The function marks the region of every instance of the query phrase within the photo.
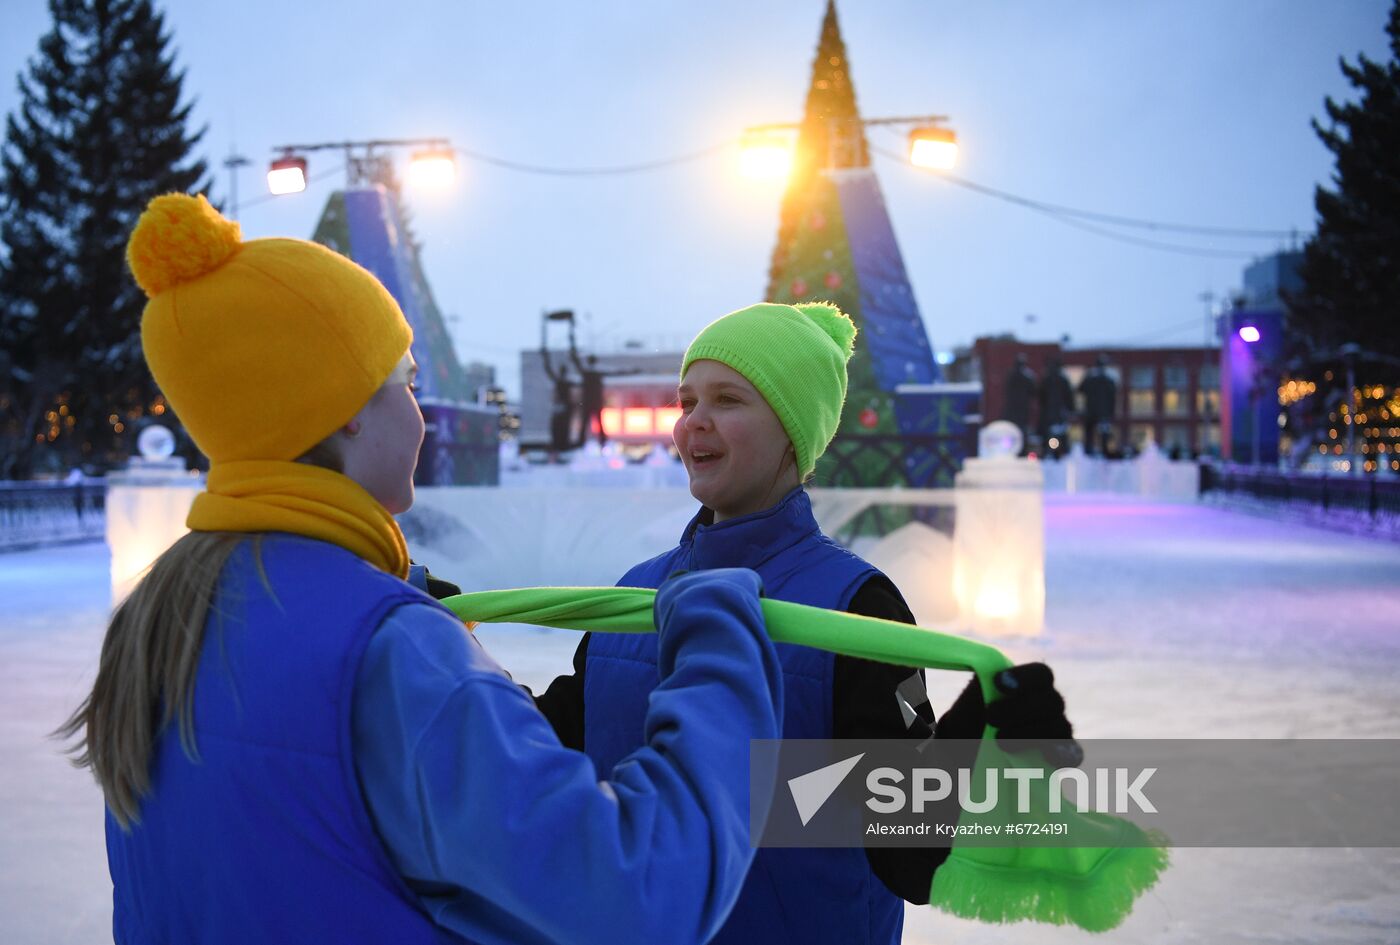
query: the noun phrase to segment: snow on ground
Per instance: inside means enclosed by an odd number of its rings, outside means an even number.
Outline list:
[[[1400,737],[1400,546],[1208,506],[1107,498],[1051,497],[1047,503],[1047,632],[1042,638],[1006,647],[1014,658],[1051,662],[1079,733],[1085,737]],[[0,555],[0,942],[48,945],[109,941],[110,903],[98,792],[86,773],[72,770],[46,735],[82,697],[95,669],[107,604],[107,553],[99,544]],[[1287,850],[1183,849],[1173,851],[1173,866],[1122,927],[1096,940],[1119,943],[1400,943],[1400,850]],[[538,687],[568,668],[575,633],[491,626],[480,630],[482,639],[519,681]],[[921,943],[1052,943],[1090,941],[1086,933],[1042,926],[987,926],[912,907],[906,913],[906,942]],[[947,674],[933,685],[935,704],[951,700],[961,682]]]
[[[1400,546],[1200,505],[1051,497],[1047,502],[1047,632],[1033,643],[1006,648],[1016,660],[1043,659],[1053,667],[1078,735],[1087,738],[1317,738],[1334,736],[1400,738]],[[906,943],[1062,943],[1098,940],[1129,943],[1400,943],[1400,849],[1205,849],[1173,850],[1171,868],[1120,928],[1102,936],[1046,926],[992,926],[959,920],[928,909],[906,910]]]

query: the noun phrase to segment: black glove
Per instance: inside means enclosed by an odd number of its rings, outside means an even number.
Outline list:
[[[436,600],[441,600],[445,598],[462,594],[460,587],[451,582],[435,577],[425,567],[424,574],[427,592]]]
[[[1047,762],[1058,767],[1074,767],[1083,762],[1083,749],[1073,738],[1073,728],[1065,714],[1065,701],[1054,685],[1053,673],[1047,665],[1038,662],[1014,666],[994,676],[994,684],[1001,697],[987,706],[984,702],[980,685],[975,677],[946,713],[936,722],[935,737],[942,739],[978,739],[987,723],[997,728],[997,739],[1006,751],[1013,753],[1027,749],[1026,741],[1033,740]]]

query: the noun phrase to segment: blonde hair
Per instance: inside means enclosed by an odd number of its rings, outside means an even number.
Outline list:
[[[112,616],[103,642],[97,676],[90,693],[53,735],[64,740],[79,739],[66,750],[76,767],[89,768],[101,787],[107,807],[124,831],[140,821],[140,802],[151,790],[150,768],[156,740],[175,721],[183,749],[192,762],[199,760],[194,734],[194,686],[207,623],[224,567],[241,542],[251,541],[254,564],[264,587],[271,591],[260,558],[260,536],[233,532],[190,532],[163,553]],[[340,472],[344,467],[334,434],[296,460]]]

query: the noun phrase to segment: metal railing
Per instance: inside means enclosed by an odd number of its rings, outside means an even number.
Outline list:
[[[828,533],[847,542],[859,537],[883,536],[912,521],[920,521],[940,531],[952,533],[951,489],[965,457],[976,454],[976,432],[971,430],[952,435],[906,434],[837,435],[819,463],[812,485],[824,490],[834,490],[855,495],[864,491],[881,492],[890,487],[908,489],[910,497],[902,501],[866,502],[853,517]],[[929,502],[912,497],[921,493]],[[928,498],[945,493],[942,499]]]
[[[1203,494],[1213,492],[1293,505],[1309,506],[1325,512],[1342,511],[1365,514],[1374,519],[1383,516],[1400,516],[1400,480],[1369,475],[1332,475],[1257,469],[1246,467],[1207,465],[1201,469],[1201,490]]]
[[[64,543],[100,540],[105,537],[105,482],[64,483],[34,482],[0,483],[0,552]]]

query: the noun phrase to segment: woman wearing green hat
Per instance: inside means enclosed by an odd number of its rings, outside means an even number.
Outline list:
[[[849,317],[830,304],[759,304],[725,315],[697,335],[683,358],[677,399],[683,412],[672,433],[700,508],[673,549],[631,568],[619,585],[655,588],[675,572],[742,566],[759,572],[770,598],[912,623],[912,615],[895,585],[874,567],[822,535],[803,487],[836,431],[846,395],[847,369],[857,329]],[[903,902],[927,903],[933,873],[947,855],[947,849],[760,849],[738,902],[714,942],[897,942],[902,928]],[[780,643],[777,648],[784,669],[784,738],[928,738],[936,726],[920,675],[907,669]],[[609,771],[639,744],[649,700],[657,680],[655,641],[646,634],[586,635],[574,658],[574,675],[558,678],[537,701],[565,743],[585,750],[601,773]],[[1034,663],[1009,670],[997,679],[1006,696],[985,710],[975,682],[936,725],[939,738],[976,738],[988,720],[1006,737],[1070,739],[1071,729],[1048,668]]]

